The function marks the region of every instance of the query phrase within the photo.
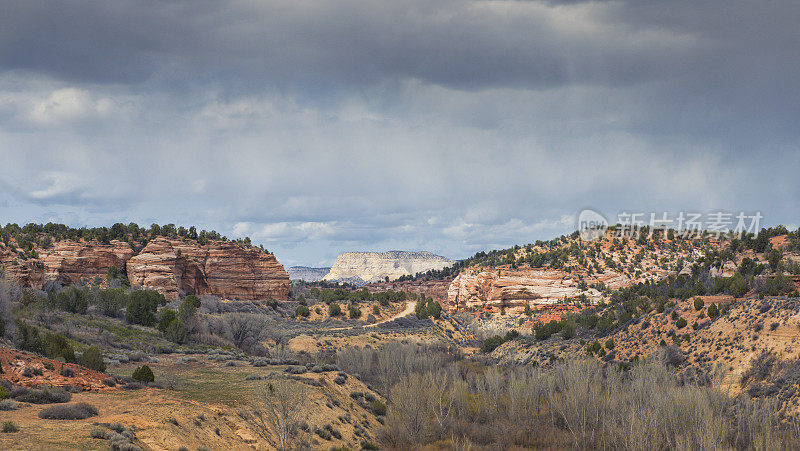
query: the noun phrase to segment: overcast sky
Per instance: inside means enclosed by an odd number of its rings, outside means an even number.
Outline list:
[[[73,1],[0,0],[0,222],[62,222],[75,226],[157,222],[213,228],[230,237],[249,236],[274,252],[284,265],[329,265],[339,252],[358,250],[428,250],[456,259],[484,250],[550,238],[574,230],[577,211],[588,206],[612,216],[621,211],[761,211],[766,224],[797,225],[800,211],[800,6],[796,0],[742,1],[386,1],[364,0],[308,1],[115,0]]]

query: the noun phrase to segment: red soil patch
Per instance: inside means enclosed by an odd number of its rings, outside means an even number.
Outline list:
[[[788,244],[788,236],[786,235],[781,235],[770,238],[769,242],[774,249],[779,249],[783,247],[784,245]]]
[[[532,313],[531,318],[523,324],[527,327],[531,327],[538,322],[545,324],[553,320],[560,321],[566,314],[575,313],[580,313],[584,308],[575,305],[553,304],[541,305],[531,305]]]
[[[65,386],[70,385],[80,387],[84,390],[101,391],[111,391],[118,389],[107,385],[102,382],[111,376],[89,369],[77,364],[64,363],[26,352],[0,347],[0,361],[3,371],[0,377],[16,385],[31,386]],[[41,370],[42,374],[29,377],[22,375],[26,368]],[[64,368],[70,368],[74,373],[73,377],[64,377],[61,373]]]

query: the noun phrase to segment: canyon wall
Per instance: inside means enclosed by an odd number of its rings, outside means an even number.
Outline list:
[[[273,255],[251,247],[240,246],[233,242],[212,241],[204,246],[189,240],[170,239],[159,237],[150,241],[138,254],[125,242],[113,241],[109,244],[94,242],[59,241],[47,249],[36,249],[39,257],[25,259],[23,254],[6,246],[0,246],[0,263],[8,275],[22,286],[38,288],[46,288],[55,283],[62,285],[84,282],[92,282],[98,277],[105,280],[109,268],[113,266],[127,273],[131,285],[154,289],[172,300],[180,294],[214,295],[226,299],[248,300],[287,299],[289,290],[289,276]]]
[[[385,253],[373,252],[350,252],[339,255],[331,268],[330,272],[323,279],[327,281],[344,281],[355,282],[360,284],[383,281],[388,277],[391,281],[405,275],[412,275],[434,269],[439,270],[455,263],[443,257],[427,252],[390,251]]]
[[[554,304],[565,297],[572,298],[585,294],[593,303],[600,299],[602,293],[592,288],[581,290],[576,279],[566,272],[548,269],[515,269],[500,267],[498,268],[469,268],[462,271],[449,286],[447,293],[447,307],[452,310],[468,308],[497,307],[524,308],[527,302],[532,306],[536,304]],[[596,280],[604,282],[607,287],[614,289],[629,285],[629,279],[614,272],[599,274]]]

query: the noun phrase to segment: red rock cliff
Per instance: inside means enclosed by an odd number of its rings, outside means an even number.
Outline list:
[[[128,243],[114,240],[109,244],[103,244],[95,241],[87,242],[61,241],[56,243],[48,249],[37,249],[38,259],[25,259],[21,253],[12,251],[9,247],[0,247],[0,263],[10,276],[23,286],[40,288],[52,282],[57,282],[63,285],[92,281],[98,276],[105,280],[109,268],[113,266],[123,269],[127,260],[133,256],[134,252]]]
[[[59,241],[47,249],[36,249],[39,258],[26,260],[22,254],[0,243],[0,264],[8,275],[22,286],[40,288],[56,281],[64,285],[72,283],[91,282],[98,276],[104,280],[111,265],[126,270],[132,285],[155,289],[171,299],[176,298],[179,293],[200,295],[209,294],[228,299],[249,300],[286,299],[289,291],[289,276],[273,255],[254,248],[241,247],[235,243],[214,241],[202,246],[194,242],[161,238],[156,238],[137,254],[127,242],[113,241],[109,244],[91,242]]]
[[[244,248],[230,242],[214,242],[199,247],[196,243],[158,238],[151,241],[140,253],[129,260],[127,264],[128,276],[131,284],[155,288],[169,298],[175,298],[179,292],[201,295],[210,294],[229,299],[252,300],[263,300],[271,298],[282,300],[287,299],[289,288],[289,275],[272,255],[253,248]]]
[[[501,307],[524,308],[525,304],[553,304],[566,297],[570,298],[585,294],[592,302],[600,299],[600,293],[592,287],[584,291],[578,287],[578,281],[568,273],[559,270],[526,268],[512,269],[505,266],[495,268],[469,268],[462,271],[449,286],[447,294],[447,307],[452,310],[474,307],[479,308],[486,306]],[[598,281],[603,281],[609,288],[618,288],[629,284],[627,279],[614,272],[599,275]]]

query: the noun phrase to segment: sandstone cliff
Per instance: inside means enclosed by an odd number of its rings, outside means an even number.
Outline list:
[[[474,307],[479,308],[484,306],[522,308],[527,304],[554,304],[565,297],[572,298],[584,294],[593,302],[599,300],[601,293],[593,287],[583,291],[579,288],[577,279],[572,278],[570,274],[562,271],[549,269],[514,269],[503,267],[493,268],[471,268],[463,270],[450,284],[447,294],[447,306],[451,309],[460,309]],[[610,272],[598,275],[597,280],[603,282],[608,287],[614,289],[630,284],[629,279],[614,272]]]
[[[92,281],[99,276],[104,280],[111,265],[124,270],[126,261],[134,255],[134,251],[128,243],[114,240],[109,244],[103,244],[95,241],[85,242],[63,241],[57,242],[51,247],[47,249],[37,249],[38,258],[24,258],[22,253],[13,251],[7,246],[0,247],[0,263],[11,278],[24,286],[42,288],[53,284],[66,285],[88,281]]]
[[[429,252],[415,252],[392,251],[384,253],[370,252],[350,252],[339,255],[330,271],[323,279],[328,281],[359,280],[365,283],[383,281],[387,276],[391,281],[405,275],[412,275],[434,269],[439,270],[453,264],[453,261]]]
[[[24,254],[10,246],[0,245],[0,262],[6,274],[24,287],[45,288],[55,283],[65,285],[73,283],[92,282],[98,277],[105,280],[109,268],[113,266],[126,271],[132,285],[155,289],[171,299],[181,294],[214,295],[227,299],[249,300],[286,299],[289,291],[289,276],[272,254],[231,242],[212,241],[203,246],[192,240],[169,239],[160,237],[153,240],[137,254],[127,242],[114,241],[107,245],[94,241],[58,241],[47,249],[36,248],[37,258],[25,258]]]
[[[131,284],[155,288],[169,298],[174,298],[180,292],[200,295],[211,294],[229,299],[255,300],[273,298],[285,301],[289,291],[288,275],[272,254],[268,254],[253,248],[245,248],[230,242],[214,242],[200,247],[194,243],[162,238],[157,238],[149,243],[140,253],[129,260],[127,266],[128,276]]]

